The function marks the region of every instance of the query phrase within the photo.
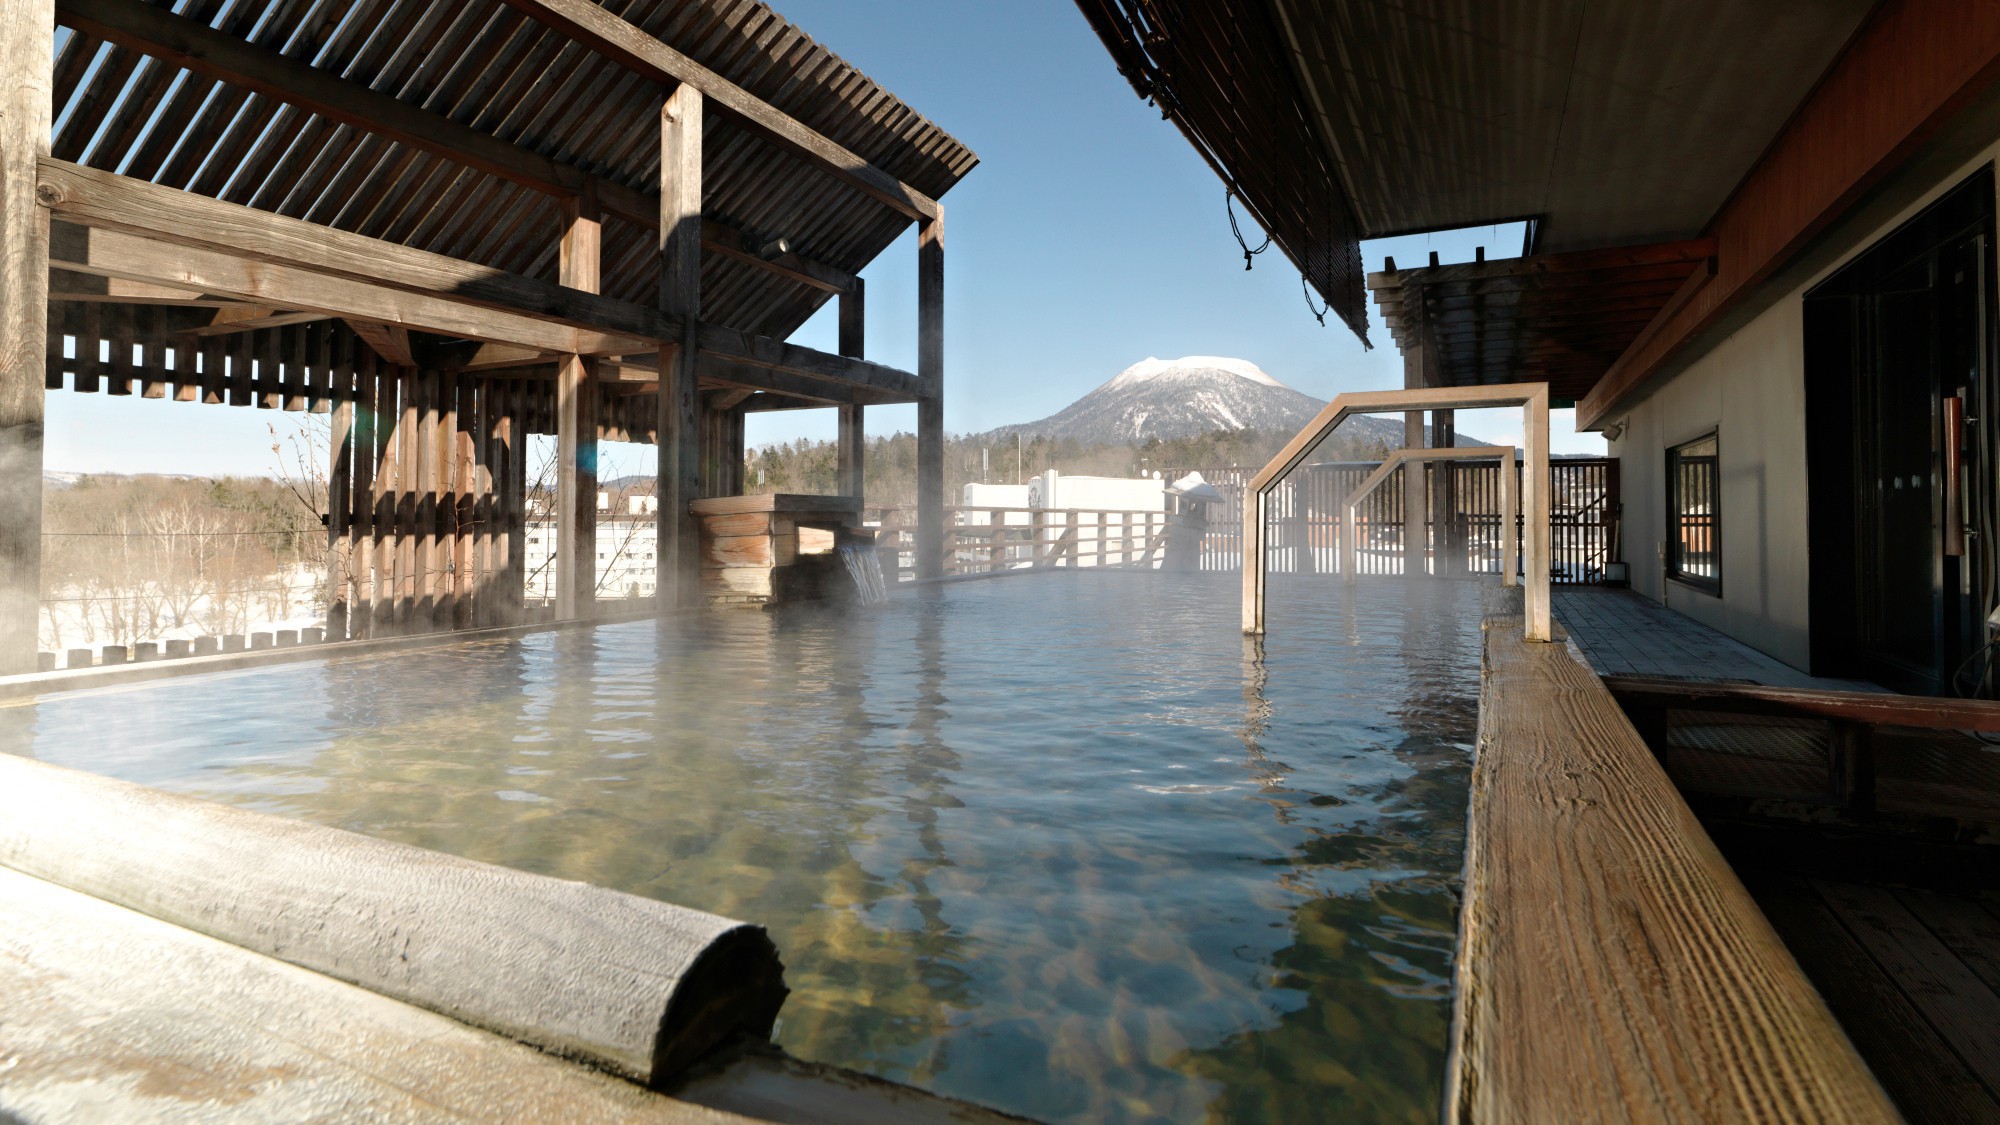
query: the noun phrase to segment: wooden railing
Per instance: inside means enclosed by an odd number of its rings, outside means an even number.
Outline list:
[[[946,506],[941,571],[947,576],[1036,568],[1077,567],[1152,568],[1163,560],[1168,515],[1162,510],[1080,509],[1035,509],[977,506]],[[886,580],[892,583],[914,578],[918,570],[914,509],[868,508],[863,511],[864,522],[875,527],[878,560]]]

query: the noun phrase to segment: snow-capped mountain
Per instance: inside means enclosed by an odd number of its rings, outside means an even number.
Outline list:
[[[1285,435],[1299,430],[1327,404],[1323,401],[1290,388],[1245,359],[1210,356],[1192,356],[1168,360],[1150,357],[1129,367],[1061,411],[1039,421],[1000,427],[990,434],[996,439],[1015,435],[1073,440],[1086,445],[1140,443],[1150,438],[1174,439],[1227,430],[1252,430]],[[1400,445],[1402,422],[1390,417],[1356,417],[1343,424],[1342,433],[1361,440],[1378,439]],[[1475,444],[1472,439],[1460,437],[1460,444]]]
[[[1133,365],[1048,419],[994,430],[995,437],[1010,437],[1015,433],[1096,444],[1143,442],[1150,437],[1179,438],[1221,430],[1294,431],[1312,418],[1325,403],[1286,386],[1246,360],[1209,356],[1193,356],[1170,360],[1148,358]]]

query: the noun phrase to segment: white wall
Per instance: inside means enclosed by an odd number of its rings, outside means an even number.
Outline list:
[[[1802,670],[1809,661],[1807,498],[1803,309],[1803,294],[2000,154],[2000,142],[1934,179],[1920,197],[1893,216],[1839,237],[1838,257],[1808,278],[1793,281],[1774,304],[1700,355],[1640,403],[1608,419],[1627,426],[1610,451],[1621,460],[1625,550],[1634,589]],[[1665,448],[1710,431],[1718,432],[1721,493],[1722,585],[1720,598],[1665,579],[1660,547],[1665,538],[1664,479]]]

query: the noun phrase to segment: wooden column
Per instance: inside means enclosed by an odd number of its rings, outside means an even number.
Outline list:
[[[661,273],[660,310],[682,320],[682,335],[676,347],[662,349],[656,437],[658,448],[657,586],[660,608],[692,606],[699,598],[699,526],[690,506],[700,493],[699,411],[696,343],[701,309],[700,226],[702,207],[702,172],[703,96],[691,84],[683,83],[668,96],[661,111],[661,179],[659,245]]]
[[[1459,575],[1465,571],[1464,545],[1457,523],[1455,468],[1452,462],[1433,462],[1429,507],[1436,525],[1437,550],[1435,563],[1436,573],[1440,575]],[[1455,442],[1455,410],[1439,410],[1432,412],[1429,447],[1442,449],[1454,447]]]
[[[941,207],[935,216],[919,225],[919,374],[925,396],[918,403],[917,514],[916,565],[918,578],[936,578],[943,574],[944,440],[943,415],[944,336],[944,219]]]
[[[370,347],[358,346],[356,351],[354,427],[353,431],[354,465],[352,491],[354,512],[353,543],[354,600],[349,616],[351,637],[371,636],[375,599],[374,574],[377,563],[374,526],[375,504],[375,474],[378,458],[377,355]]]
[[[410,483],[414,521],[409,530],[414,542],[415,558],[413,601],[410,625],[411,632],[429,632],[434,626],[444,561],[439,548],[439,498],[441,490],[439,443],[441,417],[439,408],[440,373],[429,369],[418,371],[417,382],[419,400],[417,416],[415,471]]]
[[[1524,581],[1525,635],[1529,641],[1552,641],[1551,601],[1549,423],[1549,397],[1547,383],[1542,383],[1534,397],[1524,404],[1524,462],[1521,500],[1526,524],[1524,531]]]
[[[355,470],[355,415],[352,368],[345,353],[340,361],[320,373],[333,405],[330,418],[331,442],[327,483],[328,573],[329,597],[325,637],[330,641],[347,640],[351,601],[352,550],[351,545],[353,481]]]
[[[417,486],[420,470],[420,439],[422,396],[421,372],[415,367],[400,367],[399,372],[400,416],[396,434],[396,470],[394,498],[394,532],[396,536],[394,615],[397,629],[405,633],[414,631],[414,618],[420,580],[416,510]]]
[[[859,403],[838,407],[838,464],[836,493],[864,500],[865,437],[864,408]],[[838,350],[841,355],[853,358],[865,358],[865,296],[863,283],[858,277],[850,288],[838,296],[839,335]]]
[[[1402,487],[1404,577],[1421,577],[1426,574],[1428,509],[1426,491],[1426,466],[1420,462],[1405,463]],[[1405,389],[1416,389],[1425,386],[1423,347],[1415,346],[1405,352]],[[1404,414],[1404,448],[1421,448],[1426,445],[1424,411],[1412,411]]]
[[[555,579],[556,617],[563,620],[593,615],[596,583],[596,516],[598,427],[594,361],[588,357],[567,354],[559,363],[555,390],[558,441]],[[595,294],[600,288],[601,215],[594,193],[589,190],[565,202],[565,227],[561,245],[559,281],[566,286]]]
[[[47,350],[49,211],[37,203],[36,158],[48,155],[51,117],[54,12],[52,0],[0,0],[0,675],[37,672],[41,560],[44,382]]]

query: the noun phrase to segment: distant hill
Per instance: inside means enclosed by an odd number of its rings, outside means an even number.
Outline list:
[[[1090,445],[1140,444],[1150,439],[1166,441],[1220,431],[1259,431],[1275,434],[1296,433],[1327,404],[1283,384],[1247,360],[1209,356],[1192,356],[1171,360],[1149,358],[1131,366],[1056,414],[1037,421],[1000,427],[983,436],[989,441],[1017,435]],[[1341,435],[1353,443],[1401,444],[1402,422],[1392,417],[1356,417],[1343,424]],[[1459,445],[1488,444],[1460,434]]]

